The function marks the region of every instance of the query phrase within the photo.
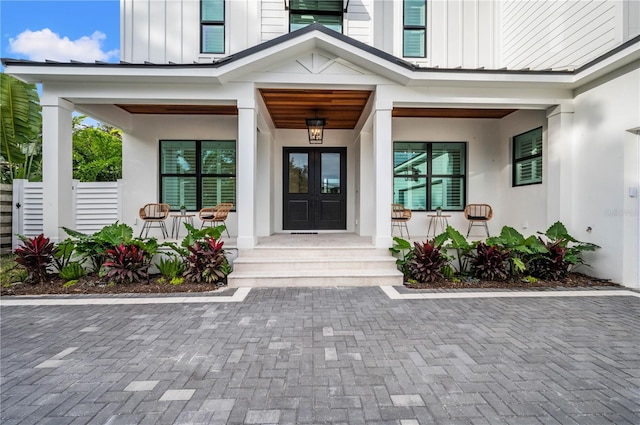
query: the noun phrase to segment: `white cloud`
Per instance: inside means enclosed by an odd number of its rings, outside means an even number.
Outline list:
[[[61,37],[47,28],[39,31],[27,30],[21,33],[15,38],[9,38],[10,52],[26,56],[30,60],[38,61],[51,60],[65,62],[72,60],[84,62],[103,61],[107,62],[111,59],[117,59],[119,55],[118,49],[107,52],[103,52],[101,46],[102,41],[106,38],[106,35],[98,31],[94,32],[91,36],[84,36],[76,40],[71,40],[67,37]]]

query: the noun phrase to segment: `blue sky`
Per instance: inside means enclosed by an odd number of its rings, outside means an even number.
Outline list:
[[[0,0],[0,29],[1,33],[0,57],[17,59],[66,61],[75,60],[83,62],[92,62],[98,60],[108,62],[118,62],[120,42],[119,27],[119,0],[82,0],[64,1]]]

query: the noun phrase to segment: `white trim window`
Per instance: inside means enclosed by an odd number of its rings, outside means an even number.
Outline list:
[[[543,160],[542,155],[543,146],[542,139],[542,127],[540,127],[513,137],[513,169],[512,184],[514,187],[542,183]]]

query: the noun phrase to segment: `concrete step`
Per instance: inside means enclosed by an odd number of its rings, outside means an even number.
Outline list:
[[[311,246],[289,247],[270,246],[247,250],[240,250],[239,257],[250,258],[307,258],[330,257],[370,257],[374,256],[385,257],[389,257],[390,253],[388,249],[375,248],[370,246],[364,247],[355,246],[343,247],[315,247]]]
[[[309,270],[258,272],[232,272],[228,277],[228,287],[324,287],[347,286],[397,286],[403,284],[403,275],[397,270],[372,270],[337,271],[331,270]]]
[[[286,247],[280,246],[260,247],[250,250],[240,250],[233,263],[233,271],[228,277],[228,286],[233,287],[264,287],[359,286],[401,285],[404,277],[397,269],[394,258],[387,249],[377,249],[368,244],[367,246],[342,246],[330,247],[306,246]]]
[[[395,258],[388,256],[384,257],[380,256],[370,257],[327,257],[323,256],[310,258],[300,258],[282,257],[278,258],[258,257],[249,257],[239,256],[233,263],[233,269],[237,272],[250,272],[254,271],[261,272],[286,270],[290,271],[299,270],[365,270],[369,269],[390,270],[397,270]]]

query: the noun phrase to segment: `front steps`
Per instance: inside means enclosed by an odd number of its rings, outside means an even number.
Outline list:
[[[377,249],[373,247],[352,246],[346,247],[258,247],[251,250],[240,250],[238,256],[233,263],[233,271],[228,277],[228,287],[292,287],[369,286],[403,285],[403,274],[397,270],[395,260],[386,249]]]

